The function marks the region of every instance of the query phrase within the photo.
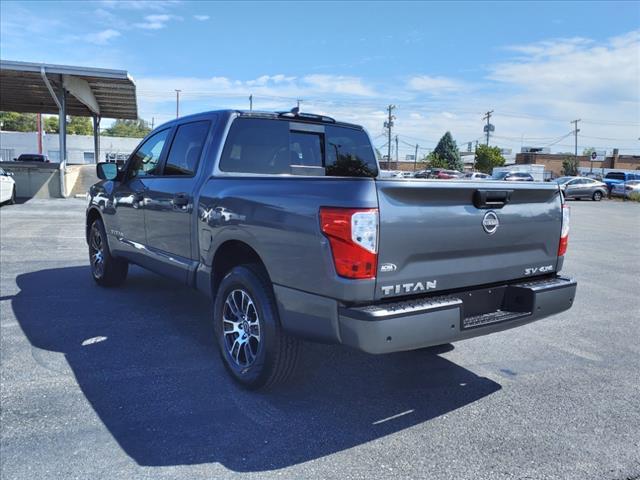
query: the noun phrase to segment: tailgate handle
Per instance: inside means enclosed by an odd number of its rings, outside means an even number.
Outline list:
[[[496,208],[501,208],[509,202],[512,194],[513,190],[487,190],[479,189],[474,192],[473,199],[474,206],[479,209]]]

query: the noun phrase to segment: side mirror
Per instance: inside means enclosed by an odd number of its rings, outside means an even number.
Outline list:
[[[14,176],[14,172],[6,172],[6,175],[12,177]]]
[[[117,179],[118,175],[118,171],[117,164],[105,162],[101,162],[96,165],[97,175],[99,179],[106,180],[113,180]]]

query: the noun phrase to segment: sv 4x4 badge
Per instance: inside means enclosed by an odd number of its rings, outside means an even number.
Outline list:
[[[533,267],[525,268],[525,275],[530,276],[528,275],[533,275],[537,273],[548,273],[553,271],[553,265],[545,265],[547,266]]]

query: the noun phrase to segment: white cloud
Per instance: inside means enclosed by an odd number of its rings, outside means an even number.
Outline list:
[[[303,77],[303,81],[307,84],[309,88],[315,92],[322,93],[329,93],[343,95],[368,96],[374,96],[376,92],[369,86],[364,84],[363,80],[357,77],[324,75],[320,74],[314,74]]]
[[[83,39],[88,42],[97,45],[105,45],[109,43],[109,41],[120,36],[122,34],[118,31],[113,29],[107,29],[96,33],[91,33],[84,36]]]
[[[283,99],[310,98],[326,99],[331,96],[342,96],[365,97],[374,95],[374,90],[361,79],[357,77],[334,76],[328,75],[308,75],[301,78],[280,74],[274,75],[265,75],[249,80],[241,80],[224,77],[199,78],[193,77],[142,78],[138,81],[139,91],[156,93],[171,92],[177,88],[181,89],[187,94],[198,96],[247,96],[252,93],[258,95]]]
[[[498,64],[491,69],[489,78],[505,85],[515,87],[537,102],[548,104],[574,104],[576,110],[586,104],[599,104],[611,108],[618,102],[629,102],[637,104],[640,97],[640,31],[634,31],[597,44],[591,40],[580,38],[552,40],[524,46],[510,47],[526,55],[518,60]]]
[[[180,0],[160,0],[152,1],[130,0],[103,0],[99,3],[106,8],[127,10],[146,11],[158,11],[162,12],[168,10],[168,9],[181,3]]]
[[[144,22],[134,24],[135,27],[150,30],[157,30],[165,28],[167,26],[167,22],[173,18],[171,15],[165,14],[152,14],[144,17]]]
[[[408,80],[407,85],[409,89],[434,95],[438,94],[458,91],[463,89],[464,87],[463,83],[457,80],[451,78],[439,76],[420,75],[412,77]]]
[[[206,21],[210,19],[210,16],[208,15],[193,15],[193,17],[195,20],[202,21]]]

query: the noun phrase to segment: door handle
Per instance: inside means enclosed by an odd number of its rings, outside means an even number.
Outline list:
[[[176,193],[173,198],[173,202],[174,206],[177,206],[182,207],[188,205],[189,201],[189,195],[186,193]]]
[[[144,199],[144,191],[137,191],[133,194],[135,202],[142,202]]]

